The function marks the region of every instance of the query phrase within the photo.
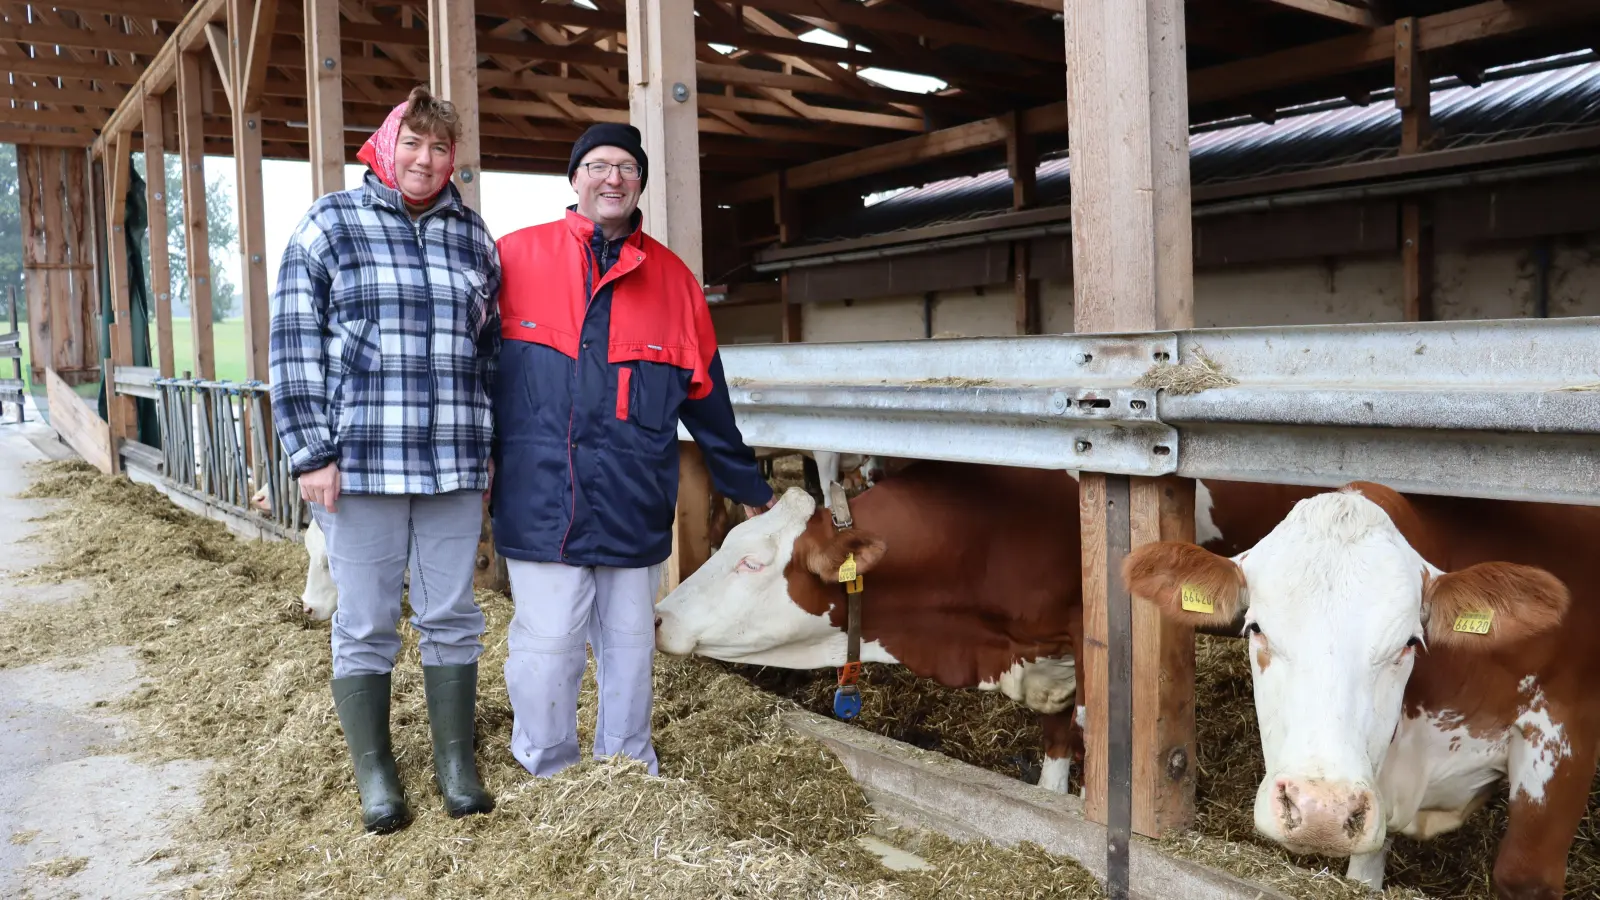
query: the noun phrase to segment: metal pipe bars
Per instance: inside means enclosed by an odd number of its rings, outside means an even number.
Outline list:
[[[1216,329],[1113,335],[1062,335],[899,342],[737,346],[722,350],[740,430],[752,446],[836,451],[1135,475],[1161,475],[1330,486],[1364,478],[1410,492],[1600,505],[1600,317],[1558,319]],[[1141,379],[1173,373],[1173,362],[1191,378],[1203,375],[1202,356],[1235,383],[1185,394]]]
[[[263,514],[250,505],[254,491],[266,486],[271,508],[268,518],[281,527],[297,532],[309,516],[288,466],[288,458],[277,441],[266,406],[270,386],[261,382],[210,381],[190,378],[150,378],[139,370],[119,369],[116,376],[118,392],[144,396],[154,393],[160,426],[164,475],[170,481],[243,514]]]

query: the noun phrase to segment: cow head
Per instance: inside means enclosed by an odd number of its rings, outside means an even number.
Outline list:
[[[1243,612],[1265,768],[1253,810],[1257,831],[1295,852],[1345,856],[1380,850],[1386,835],[1387,815],[1376,785],[1401,716],[1404,691],[1418,654],[1445,647],[1474,653],[1499,649],[1556,626],[1570,599],[1562,582],[1540,569],[1492,561],[1447,574],[1426,562],[1415,547],[1428,539],[1409,504],[1395,492],[1377,485],[1359,484],[1301,501],[1259,544],[1229,560],[1188,543],[1161,542],[1140,547],[1124,562],[1125,582],[1136,596],[1159,607],[1165,617],[1192,625],[1228,623]],[[1462,617],[1485,612],[1492,617],[1485,635],[1455,629]]]
[[[829,617],[829,604],[843,594],[835,576],[847,555],[854,555],[859,573],[869,571],[882,557],[886,546],[880,538],[859,529],[836,532],[829,517],[803,489],[790,488],[773,508],[730,529],[719,550],[661,602],[657,609],[657,648],[672,655],[697,654],[727,661],[801,669],[843,664],[846,634]]]

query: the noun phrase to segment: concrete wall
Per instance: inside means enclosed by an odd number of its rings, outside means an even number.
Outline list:
[[[1196,274],[1196,327],[1217,327],[1397,321],[1402,316],[1400,263],[1394,256],[1380,255],[1307,262],[1202,270]],[[805,305],[804,336],[806,341],[899,340],[923,338],[926,333],[955,332],[968,336],[1013,335],[1016,307],[1010,283],[1000,283],[983,288],[934,294],[931,330],[924,324],[924,299],[922,295]],[[1439,251],[1435,265],[1435,316],[1442,320],[1525,317],[1535,314],[1537,259],[1532,242]],[[1600,232],[1558,239],[1551,244],[1549,282],[1551,316],[1600,315]],[[723,343],[776,339],[780,331],[777,305],[716,311],[718,334]],[[1072,284],[1064,279],[1041,284],[1041,308],[1044,330],[1055,334],[1072,330]]]

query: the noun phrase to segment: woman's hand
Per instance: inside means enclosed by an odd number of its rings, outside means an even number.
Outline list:
[[[336,504],[340,490],[340,474],[336,463],[330,463],[322,468],[301,475],[298,480],[301,498],[308,502],[320,504],[330,513],[336,512]]]
[[[758,508],[750,505],[742,505],[748,519],[759,515],[763,512],[772,508],[776,505],[778,498],[775,493],[772,498],[764,505]]]

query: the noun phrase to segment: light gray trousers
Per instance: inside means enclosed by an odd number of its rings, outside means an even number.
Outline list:
[[[409,562],[411,623],[419,632],[423,666],[458,666],[478,661],[486,619],[474,600],[472,583],[483,514],[482,491],[468,489],[436,495],[340,495],[334,514],[315,503],[310,508],[325,536],[330,573],[338,592],[338,604],[330,625],[334,677],[390,673],[402,644],[397,628],[402,612],[403,577]]]
[[[585,643],[593,647],[599,691],[599,712],[593,749],[595,759],[620,753],[645,762],[652,776],[659,771],[650,733],[653,696],[654,602],[660,567],[638,568],[583,567],[507,560],[515,612],[508,634],[509,657],[504,671],[514,714],[512,753],[533,776],[549,777],[580,760],[577,732],[577,699],[586,662]]]

